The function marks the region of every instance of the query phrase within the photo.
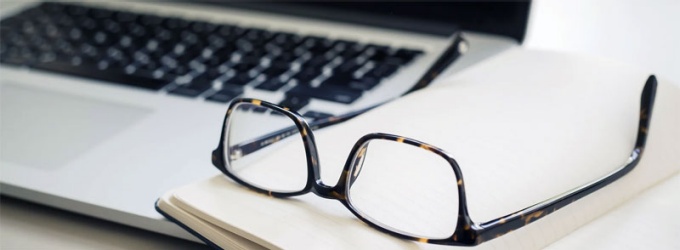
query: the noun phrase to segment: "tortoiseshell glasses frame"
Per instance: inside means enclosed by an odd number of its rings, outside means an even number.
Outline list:
[[[399,238],[426,243],[446,245],[471,246],[480,244],[527,225],[617,180],[632,170],[639,162],[644,150],[654,102],[657,84],[656,78],[652,75],[648,79],[642,91],[640,109],[639,124],[636,143],[626,163],[610,173],[600,178],[555,197],[506,215],[496,219],[481,223],[474,223],[470,217],[467,208],[466,196],[462,172],[453,157],[441,149],[413,139],[395,135],[380,133],[369,134],[362,137],[356,142],[350,152],[339,180],[335,186],[329,186],[323,183],[320,178],[318,154],[312,129],[318,128],[344,121],[356,115],[352,114],[340,117],[333,117],[308,124],[302,116],[286,108],[262,101],[253,99],[239,99],[232,102],[225,118],[219,145],[212,153],[212,161],[215,166],[226,175],[238,183],[260,193],[275,197],[287,197],[301,195],[311,192],[323,198],[338,200],[358,218],[375,229]],[[458,189],[458,221],[455,226],[455,230],[451,236],[439,239],[421,238],[406,235],[383,227],[362,216],[353,206],[347,197],[348,191],[348,178],[356,178],[349,175],[353,163],[362,156],[360,152],[370,140],[389,140],[423,148],[444,158],[451,166],[454,172]],[[294,120],[295,128],[285,129],[255,140],[258,142],[284,134],[290,136],[290,129],[297,130],[302,137],[307,158],[307,164],[308,176],[306,185],[301,191],[285,193],[262,189],[244,181],[229,171],[224,153],[225,131],[231,113],[239,104],[247,103],[257,106],[263,106],[276,111]],[[246,155],[268,145],[252,142],[234,146]]]

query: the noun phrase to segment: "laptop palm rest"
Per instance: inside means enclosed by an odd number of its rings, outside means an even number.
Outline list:
[[[35,89],[9,84],[1,84],[0,89],[0,133],[1,141],[0,160],[26,166],[48,170],[62,167],[75,158],[139,121],[151,112],[150,110],[107,102],[61,93]]]

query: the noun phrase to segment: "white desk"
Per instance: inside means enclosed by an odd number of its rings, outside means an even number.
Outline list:
[[[209,249],[206,245],[175,238],[81,215],[6,197],[2,197],[0,205],[0,249]]]
[[[554,0],[537,0],[532,7],[529,28],[525,42],[525,47],[558,50],[607,57],[632,64],[656,74],[662,79],[668,79],[680,85],[680,30],[676,27],[680,22],[680,2],[672,0],[642,1],[588,0],[569,1]],[[149,232],[33,204],[4,198],[0,206],[0,249],[7,249],[104,249],[198,249],[206,246]],[[650,195],[656,200],[670,200],[671,207],[679,208],[680,199],[670,197],[676,194],[668,192],[658,191]],[[671,231],[670,235],[680,236],[677,224],[680,218],[676,217],[670,219],[669,228],[677,231]],[[589,242],[593,235],[575,235],[576,242],[582,241]],[[645,212],[654,212],[653,208],[647,208]],[[576,246],[572,243],[568,244],[563,246]],[[637,211],[628,209],[623,212]]]
[[[680,1],[670,0],[652,0],[648,1],[626,0],[572,0],[568,1],[556,0],[535,0],[532,4],[528,29],[523,46],[528,48],[554,50],[603,57],[630,64],[661,77],[672,81],[676,84],[680,84],[680,30],[678,26],[680,22]]]

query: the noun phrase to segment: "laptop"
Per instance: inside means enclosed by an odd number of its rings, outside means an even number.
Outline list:
[[[311,120],[337,115],[372,106],[405,93],[450,43],[451,35],[463,29],[470,50],[444,73],[454,73],[521,43],[526,28],[529,2],[494,3],[478,2],[422,4],[408,3],[243,2],[213,1],[206,3],[183,3],[171,1],[137,2],[109,1],[82,3],[3,2],[0,41],[0,192],[5,195],[185,239],[195,239],[156,212],[152,203],[167,190],[218,174],[210,164],[210,153],[216,145],[228,102],[239,97],[257,98],[290,107]]]

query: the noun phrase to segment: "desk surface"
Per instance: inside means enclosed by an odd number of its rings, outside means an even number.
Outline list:
[[[102,220],[27,202],[3,196],[0,201],[0,249],[132,249],[209,249],[206,245],[167,236]]]
[[[642,1],[596,1],[584,0],[572,1],[547,0],[533,2],[528,32],[525,42],[525,47],[558,50],[607,57],[642,67],[680,85],[680,50],[677,46],[680,42],[680,32],[674,26],[680,22],[680,2],[672,0]],[[4,197],[0,203],[0,249],[39,249],[43,248],[58,249],[199,249],[208,247],[199,244],[63,211]],[[676,198],[673,204],[677,207],[680,201]]]
[[[680,29],[676,28],[680,20],[680,1],[670,0],[635,1],[600,0],[601,1],[583,0],[562,1],[558,0],[534,0],[532,3],[528,28],[523,45],[529,48],[553,50],[603,57],[626,63],[672,81],[680,85],[680,47]]]

